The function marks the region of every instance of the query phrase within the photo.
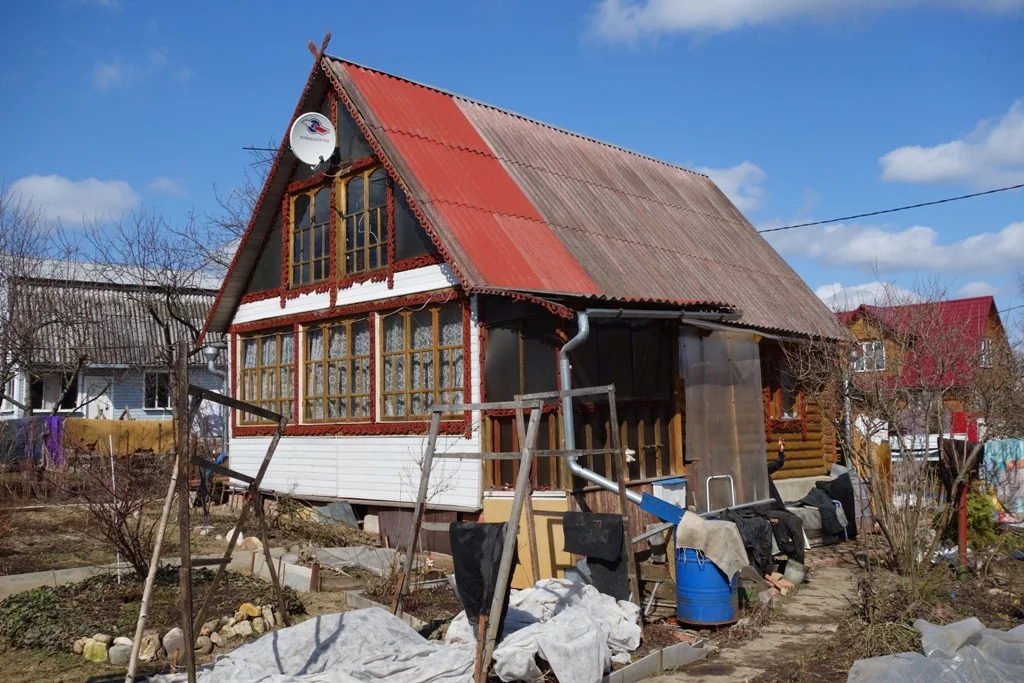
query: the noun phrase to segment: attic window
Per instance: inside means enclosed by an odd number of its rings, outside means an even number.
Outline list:
[[[981,347],[979,363],[980,367],[985,368],[993,368],[993,363],[991,347],[991,341],[988,337],[981,340]]]
[[[343,246],[343,257],[341,261],[341,276],[366,272],[386,267],[388,263],[388,248],[391,232],[388,222],[388,196],[391,191],[390,182],[383,168],[378,167],[361,172],[342,181],[343,191],[339,191],[339,212],[342,217],[341,225],[344,232]]]
[[[327,280],[330,275],[330,246],[331,242],[330,217],[330,205],[331,191],[329,187],[324,186],[292,196],[291,205],[292,229],[291,262],[291,286],[302,286]]]

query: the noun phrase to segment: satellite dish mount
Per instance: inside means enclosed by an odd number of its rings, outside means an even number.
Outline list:
[[[309,112],[299,116],[292,125],[289,135],[289,142],[292,151],[299,160],[309,165],[315,170],[324,165],[335,153],[337,142],[337,137],[335,129],[329,117],[317,112]]]

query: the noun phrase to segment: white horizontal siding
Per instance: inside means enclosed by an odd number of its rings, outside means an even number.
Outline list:
[[[394,277],[394,287],[389,289],[386,281],[357,283],[338,291],[336,305],[341,306],[415,294],[454,286],[459,282],[448,264],[438,264],[396,273]],[[232,322],[236,324],[330,308],[330,292],[304,294],[286,301],[285,307],[281,309],[279,297],[239,305]]]
[[[427,441],[424,436],[285,436],[281,440],[263,482],[263,488],[286,493],[377,501],[384,503],[415,503],[419,482],[419,466]],[[434,505],[476,508],[480,506],[481,468],[479,460],[459,460],[437,459],[433,468],[430,503]],[[255,477],[271,437],[232,438],[230,453],[230,467]],[[480,445],[477,431],[470,439],[454,436],[441,436],[438,440],[438,451],[480,452]]]

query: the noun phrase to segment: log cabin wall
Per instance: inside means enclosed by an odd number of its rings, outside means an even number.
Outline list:
[[[776,460],[779,439],[785,439],[786,462],[784,467],[773,475],[774,480],[826,475],[837,458],[837,441],[833,422],[827,418],[826,410],[838,409],[838,406],[822,406],[800,387],[788,370],[783,342],[762,339],[761,349],[766,431],[766,460]]]

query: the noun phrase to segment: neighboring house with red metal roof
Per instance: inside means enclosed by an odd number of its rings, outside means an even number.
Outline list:
[[[265,481],[266,487],[310,497],[343,498],[376,509],[408,505],[414,497],[430,404],[509,399],[517,393],[556,389],[560,346],[577,333],[576,313],[594,308],[627,310],[618,321],[595,321],[590,338],[571,355],[574,386],[616,383],[623,432],[636,455],[629,477],[639,487],[684,473],[684,383],[680,366],[681,322],[704,337],[727,335],[771,345],[783,338],[847,338],[844,327],[707,176],[493,107],[323,54],[314,66],[294,115],[317,110],[336,124],[339,148],[326,169],[309,170],[282,144],[206,326],[209,331],[230,333],[234,394],[292,417]],[[444,482],[430,504],[445,511],[476,512],[483,507],[483,491],[508,488],[514,463],[448,462]],[[442,422],[442,449],[512,450],[516,436],[508,413],[452,415]],[[232,467],[254,471],[274,428],[235,416],[231,447]],[[578,440],[585,449],[605,443],[605,408],[597,401],[579,406]],[[577,488],[560,460],[541,457],[533,474],[536,488],[556,491]],[[557,447],[562,438],[557,410],[545,415],[539,448]],[[764,454],[763,427],[747,425]],[[822,444],[808,462],[824,472]],[[608,472],[608,461],[595,455],[587,466]],[[763,415],[759,390],[748,414]],[[807,419],[793,412],[785,420]]]
[[[837,319],[850,329],[858,344],[852,366],[854,383],[875,383],[874,377],[881,376],[891,383],[891,390],[911,395],[915,392],[941,392],[947,413],[943,418],[943,432],[967,433],[970,388],[978,382],[981,373],[992,368],[1000,351],[1009,347],[1007,336],[992,296],[977,297],[887,306],[862,305],[853,310],[837,313]],[[976,430],[972,427],[969,433],[976,437]]]

